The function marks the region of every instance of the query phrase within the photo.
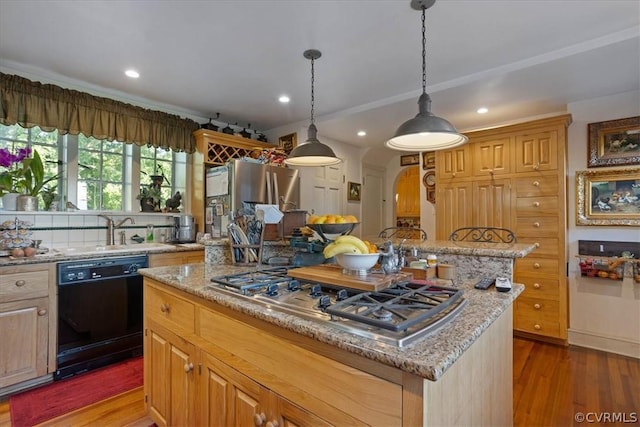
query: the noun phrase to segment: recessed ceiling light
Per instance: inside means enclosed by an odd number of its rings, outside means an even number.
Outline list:
[[[477,109],[477,113],[480,114],[484,114],[488,112],[489,111],[488,108],[484,107],[481,107]]]
[[[290,102],[290,98],[289,97],[285,95],[281,95],[278,99],[280,103],[286,103]]]
[[[125,75],[126,75],[131,78],[139,78],[140,75],[139,74],[137,71],[131,69],[125,71]]]
[[[358,136],[362,137],[366,136],[366,132],[362,130],[360,131],[358,131],[357,134]]]

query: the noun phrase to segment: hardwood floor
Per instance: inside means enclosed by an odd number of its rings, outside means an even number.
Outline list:
[[[640,424],[640,360],[609,353],[573,346],[568,348],[520,338],[514,338],[514,422],[515,426],[622,425],[624,420],[634,425]],[[143,392],[141,387],[39,425],[41,426],[92,426],[147,427],[153,422],[144,415]],[[0,402],[0,427],[11,427],[8,401]],[[574,418],[579,412],[591,418],[591,422],[577,423]],[[620,417],[618,423],[606,422],[605,416]],[[498,397],[495,404],[500,404]],[[598,419],[604,422],[593,422]]]

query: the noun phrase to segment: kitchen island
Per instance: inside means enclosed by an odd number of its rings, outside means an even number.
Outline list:
[[[222,291],[211,285],[213,277],[256,268],[225,265],[191,264],[139,270],[145,278],[145,393],[149,416],[159,425],[286,425],[379,425],[383,426],[452,425],[507,425],[512,423],[512,303],[523,290],[523,285],[515,284],[509,293],[473,290],[473,280],[456,285],[463,290],[467,304],[456,317],[428,336],[402,349],[336,329],[331,323],[301,317],[258,304],[247,297]]]

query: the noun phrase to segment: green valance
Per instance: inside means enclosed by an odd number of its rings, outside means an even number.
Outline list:
[[[114,140],[141,145],[150,144],[157,147],[190,153],[195,152],[195,141],[192,133],[200,127],[195,121],[166,113],[147,109],[69,89],[64,89],[56,85],[34,82],[19,76],[0,73],[0,123],[7,125],[18,124],[27,128],[38,126],[46,131],[58,130],[62,134],[82,134],[99,139]]]

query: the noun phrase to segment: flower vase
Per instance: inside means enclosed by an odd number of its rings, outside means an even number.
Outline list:
[[[17,197],[16,206],[16,210],[21,211],[38,211],[38,198],[34,196],[31,196],[23,194]]]
[[[2,198],[3,205],[3,209],[7,211],[16,211],[17,209],[17,199],[20,194],[16,193],[6,193]]]

